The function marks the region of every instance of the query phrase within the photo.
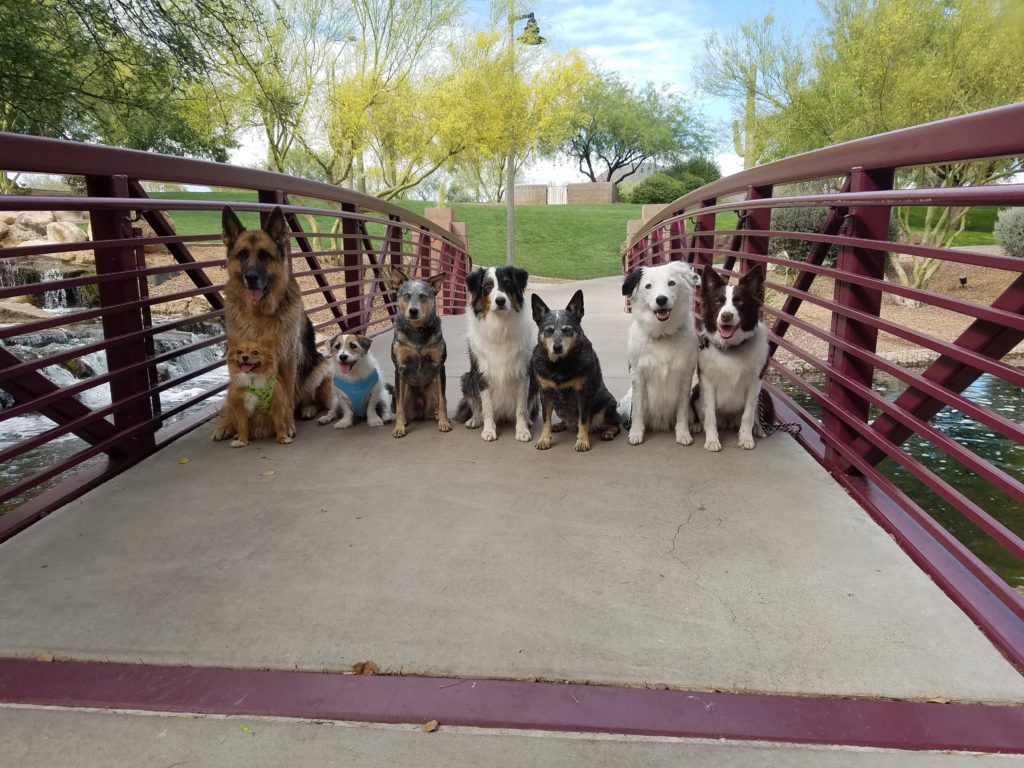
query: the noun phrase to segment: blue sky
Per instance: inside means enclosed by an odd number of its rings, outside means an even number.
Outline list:
[[[597,2],[580,2],[576,0],[538,0],[532,4],[519,0],[516,5],[535,13],[542,33],[556,50],[579,49],[602,70],[612,71],[637,84],[647,81],[670,84],[714,120],[725,124],[730,116],[730,106],[725,100],[704,98],[695,93],[694,70],[705,35],[713,29],[730,29],[751,18],[762,18],[770,9],[779,23],[798,33],[821,18],[815,0],[784,0],[745,2],[738,0],[601,0]],[[570,181],[579,179],[568,164],[540,163],[524,171],[525,182]],[[741,169],[740,160],[724,145],[716,155],[725,173]],[[469,6],[478,19],[486,19],[488,3],[475,0]]]

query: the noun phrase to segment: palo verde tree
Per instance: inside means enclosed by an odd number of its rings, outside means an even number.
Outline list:
[[[478,33],[452,46],[451,59],[454,74],[453,85],[465,104],[468,114],[462,130],[466,143],[455,164],[455,176],[476,194],[477,199],[498,202],[506,196],[507,163],[511,154],[516,172],[534,158],[555,156],[582,114],[582,94],[594,76],[581,56],[575,49],[561,55],[545,46],[521,46],[512,57],[505,36],[498,28]]]
[[[637,171],[642,164],[650,160],[671,162],[685,156],[704,153],[708,147],[708,132],[683,99],[667,87],[659,87],[650,82],[640,87],[633,87],[614,74],[603,74],[592,78],[583,93],[579,119],[572,126],[572,133],[562,146],[562,153],[578,162],[579,171],[592,180],[623,180]]]
[[[734,29],[710,32],[703,41],[704,50],[697,66],[698,87],[707,94],[727,99],[734,107],[735,117],[732,122],[732,140],[735,151],[744,161],[745,170],[753,167],[778,151],[774,130],[769,117],[786,108],[805,74],[806,66],[801,50],[788,29],[776,25],[773,14],[769,13],[762,18],[749,20]]]
[[[1009,103],[1024,98],[1024,37],[1012,22],[1020,19],[1019,10],[998,0],[823,0],[824,28],[814,51],[812,77],[794,93],[791,102],[773,118],[788,152],[800,151]],[[992,183],[1022,170],[1021,160],[947,164],[904,172],[899,182],[905,185],[951,187]],[[919,238],[925,245],[948,246],[965,227],[967,208],[927,208]],[[936,260],[913,256],[909,270],[895,257],[892,264],[902,284],[924,288],[941,263]],[[910,237],[910,209],[897,210],[903,236]]]

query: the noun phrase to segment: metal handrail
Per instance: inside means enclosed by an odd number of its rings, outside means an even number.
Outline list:
[[[165,350],[157,350],[156,337],[165,331],[218,320],[223,316],[222,285],[207,272],[227,265],[223,258],[196,261],[190,249],[199,243],[220,243],[221,233],[178,235],[165,211],[218,211],[227,204],[237,211],[260,213],[261,219],[280,206],[290,227],[292,273],[300,282],[300,292],[317,331],[379,333],[390,327],[396,300],[383,278],[391,267],[401,266],[414,275],[447,274],[439,303],[442,314],[461,314],[467,305],[464,278],[472,265],[463,237],[419,214],[352,190],[271,172],[156,154],[0,132],[0,167],[7,171],[85,176],[86,195],[0,196],[0,211],[57,210],[87,212],[92,223],[92,240],[79,243],[21,246],[2,249],[5,260],[86,251],[95,253],[96,274],[0,288],[0,300],[92,285],[99,293],[98,306],[0,328],[0,385],[16,402],[0,412],[0,424],[14,417],[39,414],[56,423],[29,437],[0,446],[0,462],[18,461],[73,434],[85,444],[48,458],[40,467],[0,489],[0,541],[199,425],[213,414],[211,399],[225,388],[226,375],[215,376],[196,387],[196,377],[224,370],[220,359],[160,381],[156,367],[223,343],[223,331],[215,331]],[[14,341],[34,334],[59,330],[84,321],[103,324],[100,337],[40,357],[12,354]],[[173,182],[253,191],[256,201],[188,200],[149,197],[143,182]],[[45,369],[98,352],[106,357],[106,369],[60,388],[43,375]],[[182,319],[153,320],[152,309],[173,300],[205,299],[210,309]],[[195,286],[151,295],[147,279],[156,275],[181,275]],[[176,264],[148,264],[144,246],[165,246]],[[90,408],[79,397],[109,386],[111,401]],[[335,222],[331,231],[304,231],[299,216]],[[166,392],[184,384],[199,390],[178,402],[165,402]],[[148,221],[156,234],[143,238],[131,213]],[[315,251],[311,238],[321,238],[335,246]],[[291,204],[300,195],[312,205]],[[319,261],[326,255],[336,262],[330,266]]]
[[[765,383],[784,413],[806,428],[798,440],[901,543],[1018,667],[1024,668],[1024,598],[944,530],[878,466],[889,457],[944,503],[979,527],[1015,559],[1024,563],[1024,536],[993,516],[977,498],[963,492],[903,449],[905,441],[916,434],[996,492],[1024,506],[1024,481],[941,432],[931,421],[942,407],[952,407],[1017,444],[1024,445],[1024,426],[965,398],[961,392],[983,373],[1024,387],[1024,371],[1002,360],[1024,337],[1024,260],[966,250],[890,242],[888,224],[893,207],[1024,206],[1024,183],[964,187],[893,189],[897,171],[911,167],[1024,156],[1024,102],[841,144],[767,164],[705,185],[657,210],[627,240],[622,261],[623,272],[676,259],[738,277],[754,264],[788,266],[797,276],[791,283],[769,278],[766,285],[785,299],[781,307],[769,306],[772,379]],[[990,306],[887,280],[884,267],[890,251],[1007,272],[1008,287]],[[953,342],[882,316],[882,297],[892,295],[938,307],[963,318],[966,328]],[[922,372],[883,358],[875,349],[880,331],[938,356]],[[826,208],[830,213],[820,233],[800,233],[774,227],[771,211],[804,207]],[[820,194],[773,196],[781,186],[824,179],[846,179],[841,191]],[[768,246],[775,237],[812,243],[806,263],[768,254]],[[876,368],[903,381],[908,389],[891,401],[872,387]],[[829,347],[825,359],[786,336],[791,326]],[[782,391],[782,384],[795,388],[819,407],[822,415],[814,415]],[[799,314],[804,302],[828,313],[827,325]],[[739,223],[719,230],[715,221],[718,213],[738,213]],[[811,293],[815,278],[834,281],[831,294]],[[835,266],[823,262],[830,247],[839,250]],[[802,375],[803,369],[817,373],[825,383]],[[775,353],[782,349],[793,363]]]

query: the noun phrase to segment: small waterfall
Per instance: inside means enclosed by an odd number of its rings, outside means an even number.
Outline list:
[[[69,307],[68,296],[68,292],[66,289],[46,290],[42,295],[42,300],[43,308],[51,311],[58,310],[65,310]],[[42,272],[40,283],[56,281],[64,278],[63,270],[59,268],[50,268]]]

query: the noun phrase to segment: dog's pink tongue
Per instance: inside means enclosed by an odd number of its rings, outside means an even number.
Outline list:
[[[245,292],[248,299],[255,303],[259,302],[263,296],[263,291],[261,290],[247,289]]]
[[[735,326],[731,326],[719,325],[718,330],[722,338],[727,340],[731,338],[734,334],[735,330]]]
[[[664,309],[655,310],[655,314],[659,321],[664,321],[669,319],[672,310]]]
[[[242,364],[240,367],[242,371],[246,373],[251,372],[255,366],[253,364],[245,363],[247,364]]]
[[[343,374],[347,374],[351,371],[355,364],[351,362],[339,362],[340,369]]]

